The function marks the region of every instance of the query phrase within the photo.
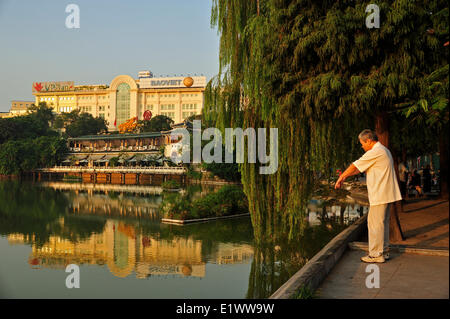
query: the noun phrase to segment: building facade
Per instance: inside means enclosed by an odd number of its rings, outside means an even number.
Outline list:
[[[91,114],[95,117],[100,117],[106,119],[108,123],[108,130],[116,131],[119,125],[136,116],[140,120],[144,119],[144,113],[148,116],[165,115],[171,118],[175,123],[179,123],[192,115],[201,114],[204,103],[204,92],[206,85],[206,76],[154,78],[150,72],[139,72],[139,78],[135,79],[128,75],[120,75],[114,78],[109,85],[76,85],[72,82],[35,82],[32,89],[36,104],[43,102],[52,107],[56,113],[69,112],[77,109]]]
[[[12,101],[11,102],[10,111],[8,112],[0,112],[0,118],[8,118],[16,116],[26,115],[28,112],[29,107],[31,107],[34,103],[34,101],[14,100]]]
[[[26,101],[18,100],[14,100],[11,102],[10,115],[13,116],[19,115],[23,115],[27,114],[28,110],[34,103],[34,101]]]

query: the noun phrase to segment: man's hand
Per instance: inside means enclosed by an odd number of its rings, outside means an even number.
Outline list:
[[[341,188],[342,184],[345,180],[345,178],[343,174],[341,174],[341,175],[338,179],[335,185],[335,189],[337,189]]]
[[[359,171],[354,164],[351,164],[340,176],[337,181],[335,185],[335,189],[339,189],[340,188],[347,177],[361,173]]]

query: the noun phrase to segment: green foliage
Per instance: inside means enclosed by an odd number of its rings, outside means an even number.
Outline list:
[[[42,136],[34,139],[11,140],[1,145],[0,150],[0,174],[11,175],[11,174],[18,175],[24,172],[28,172],[37,168],[54,166],[63,160],[68,150],[66,144],[66,140],[57,136]]]
[[[168,189],[166,190],[175,189],[179,189],[181,187],[180,183],[174,180],[170,180],[163,182],[162,185],[161,185],[163,189]]]
[[[235,182],[240,181],[241,177],[239,170],[239,165],[236,163],[216,163],[212,162],[214,163],[202,163],[202,167],[206,170],[210,172],[214,175],[222,179],[229,181],[233,181]]]
[[[298,290],[292,297],[292,299],[312,299],[316,297],[314,291],[312,290],[307,286],[301,286]]]
[[[36,138],[40,136],[58,136],[57,132],[50,130],[49,124],[47,120],[43,120],[41,115],[36,115],[40,113],[32,113],[32,114],[10,118],[0,118],[0,145],[7,141],[32,138]]]
[[[193,166],[192,165],[188,165],[188,170],[186,174],[186,176],[192,179],[196,180],[200,180],[202,177],[202,172],[194,170]]]
[[[32,106],[27,115],[4,119],[0,119],[0,174],[11,175],[11,174],[18,175],[24,172],[28,172],[40,167],[44,167],[53,166],[63,160],[68,150],[64,138],[59,137],[58,133],[52,130],[49,125],[53,119],[53,114],[50,107],[49,109],[45,103],[41,103],[37,106]]]
[[[149,120],[149,121],[144,120],[138,121],[138,125],[137,127],[140,133],[141,132],[155,132],[166,131],[171,129],[171,124],[175,123],[174,122],[171,118],[164,115],[157,115]]]
[[[80,113],[80,110],[75,110],[69,113],[63,113],[55,119],[55,125],[59,128],[65,127],[65,134],[69,137],[76,137],[86,135],[93,135],[107,131],[106,120],[102,118],[98,117],[94,117],[88,113]]]
[[[37,106],[33,104],[28,110],[28,114],[29,113],[39,122],[47,124],[47,123],[51,123],[55,120],[55,116],[53,112],[53,108],[48,106],[47,106],[46,102],[40,102]]]
[[[162,204],[162,211],[166,217],[176,219],[193,219],[211,217],[229,216],[230,215],[246,213],[248,212],[248,203],[244,193],[240,187],[227,185],[224,186],[216,192],[208,194],[201,198],[193,199],[191,194],[187,193],[185,195],[173,194],[165,198]]]
[[[119,165],[119,159],[121,158],[117,157],[112,157],[109,161],[109,165],[110,167],[114,167]]]

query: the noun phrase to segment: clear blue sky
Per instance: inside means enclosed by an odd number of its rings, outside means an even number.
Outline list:
[[[42,0],[38,1],[12,0],[0,0],[0,111],[9,111],[11,100],[34,100],[32,92],[32,81],[73,81],[77,84],[109,84],[114,77],[121,74],[127,74],[136,78],[139,70],[151,70],[155,76],[197,74],[204,74],[208,80],[218,72],[218,60],[219,40],[216,29],[210,27],[211,0],[75,0]],[[80,9],[80,29],[67,29],[65,25],[66,17],[70,14],[65,12],[66,5],[76,3]]]

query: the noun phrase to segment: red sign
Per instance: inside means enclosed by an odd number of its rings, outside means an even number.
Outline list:
[[[149,121],[151,119],[152,115],[151,111],[147,110],[146,110],[143,115],[144,119],[144,120]]]
[[[43,92],[47,92],[68,91],[72,91],[74,88],[74,82],[72,81],[67,81],[63,82],[34,82],[32,86],[32,92],[34,93]]]

